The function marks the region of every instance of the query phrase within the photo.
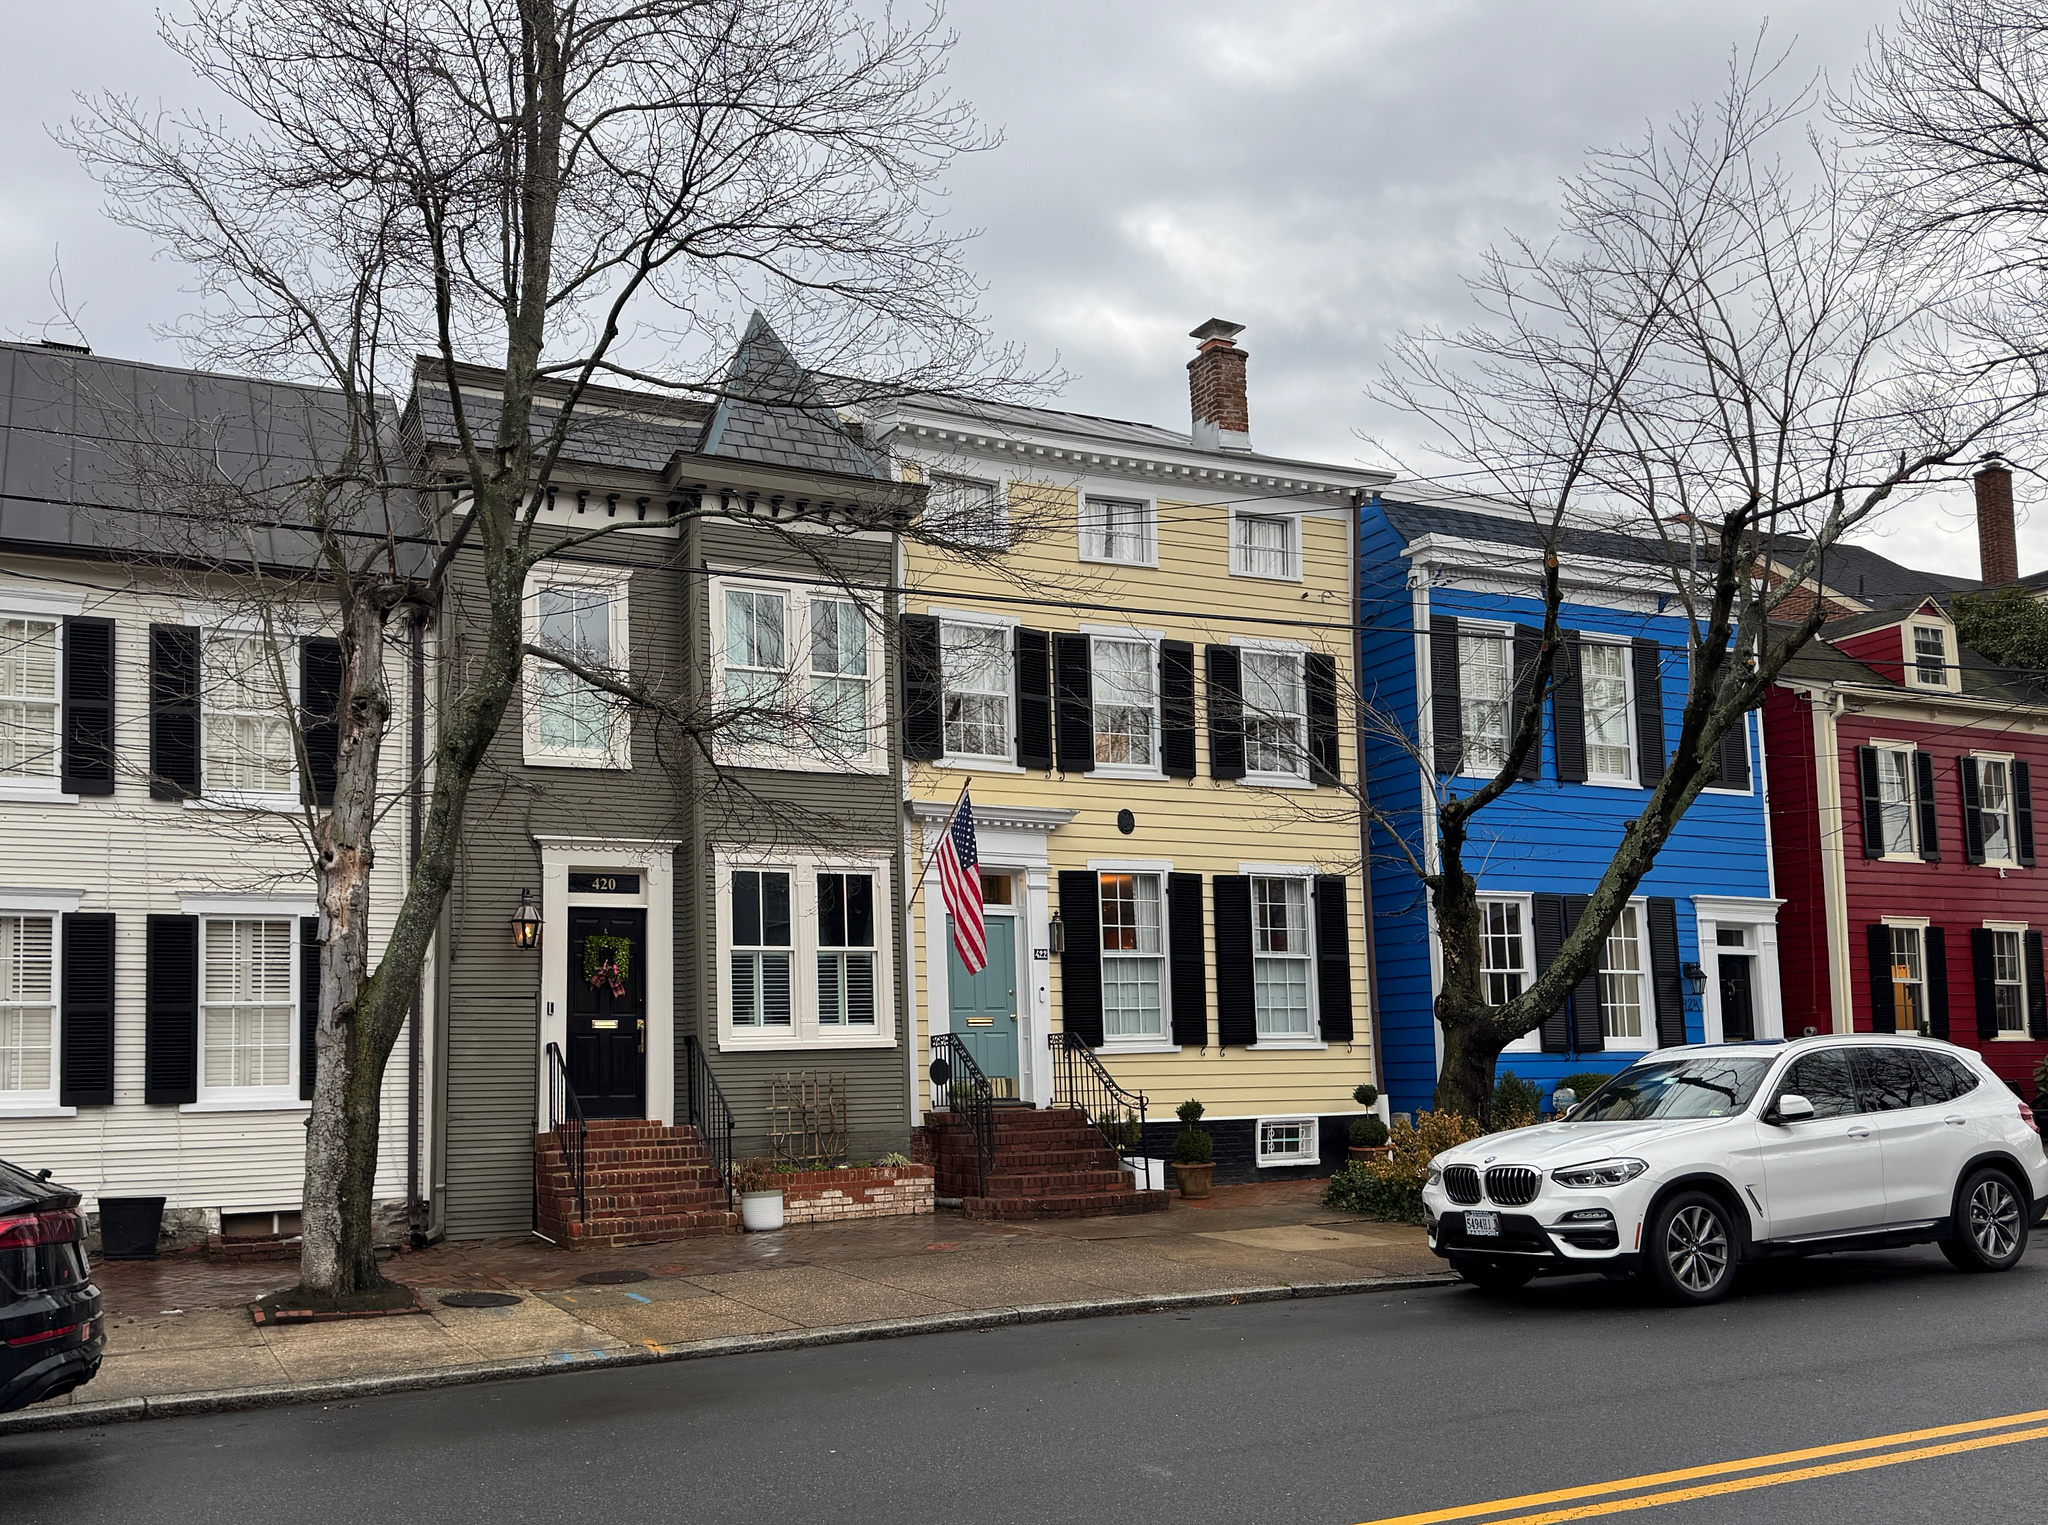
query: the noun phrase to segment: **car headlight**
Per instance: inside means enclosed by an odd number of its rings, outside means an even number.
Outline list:
[[[1427,1168],[1426,1185],[1435,1186],[1440,1184],[1443,1178],[1443,1168],[1432,1161]]]
[[[1644,1173],[1648,1167],[1644,1160],[1632,1158],[1612,1158],[1591,1163],[1558,1169],[1552,1173],[1553,1182],[1569,1188],[1611,1188],[1627,1183]]]

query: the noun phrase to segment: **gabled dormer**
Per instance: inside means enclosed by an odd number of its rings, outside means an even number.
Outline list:
[[[1941,604],[1931,597],[1919,602],[1848,619],[1824,636],[1831,645],[1906,690],[1957,694],[1961,689],[1958,638],[1953,622]]]

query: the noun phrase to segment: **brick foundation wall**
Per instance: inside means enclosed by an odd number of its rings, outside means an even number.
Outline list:
[[[934,1212],[934,1170],[929,1164],[915,1164],[907,1166],[812,1171],[776,1176],[776,1183],[784,1193],[785,1222],[791,1225],[887,1216],[930,1214]]]

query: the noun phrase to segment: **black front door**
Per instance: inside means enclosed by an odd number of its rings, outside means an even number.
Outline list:
[[[573,908],[569,911],[567,1059],[568,1076],[586,1117],[645,1117],[645,910]]]
[[[1755,1037],[1752,973],[1753,956],[1722,954],[1719,958],[1719,971],[1723,1042],[1749,1041]]]

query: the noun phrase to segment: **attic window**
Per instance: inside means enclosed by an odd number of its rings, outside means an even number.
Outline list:
[[[1913,681],[1920,687],[1948,688],[1948,661],[1945,628],[1938,626],[1913,626],[1912,630],[1913,650]]]

